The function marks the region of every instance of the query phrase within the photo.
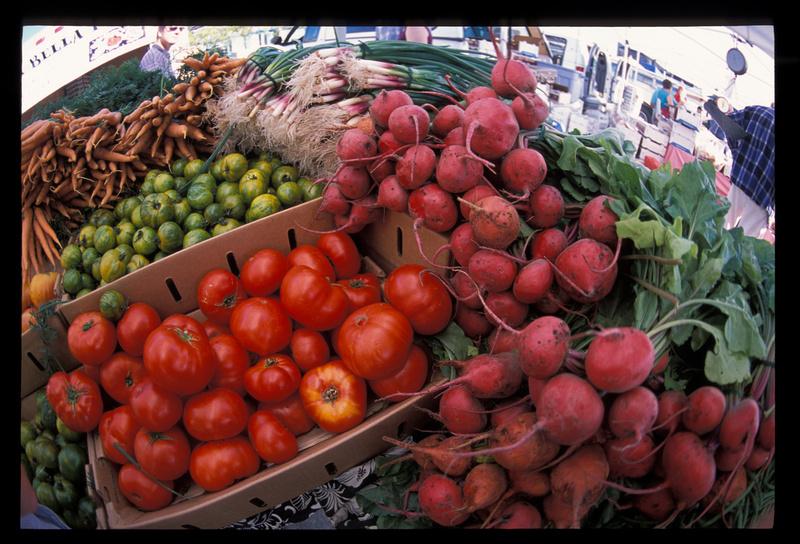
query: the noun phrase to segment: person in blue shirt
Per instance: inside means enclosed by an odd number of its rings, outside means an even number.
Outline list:
[[[727,139],[733,160],[731,175],[731,188],[727,197],[731,205],[726,220],[726,228],[742,227],[746,235],[762,238],[766,236],[775,207],[774,166],[775,157],[774,140],[774,124],[775,120],[774,107],[758,106],[750,106],[727,113],[727,118],[743,129],[743,133],[732,138],[713,118],[703,123],[713,135],[720,139]],[[716,108],[712,100],[707,107]],[[711,111],[712,116],[717,112]]]
[[[662,83],[662,87],[654,91],[651,97],[650,103],[655,113],[659,107],[661,115],[666,118],[670,118],[670,107],[674,104],[671,91],[672,83],[666,78]]]

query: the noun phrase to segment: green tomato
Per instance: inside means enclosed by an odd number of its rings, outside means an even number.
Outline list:
[[[283,183],[296,181],[298,177],[297,169],[293,166],[285,165],[274,170],[271,177],[271,183],[274,188],[278,189]]]
[[[54,482],[53,489],[57,500],[62,509],[76,507],[80,496],[78,488],[71,482],[60,475],[56,475],[54,478]]]
[[[59,449],[55,441],[40,435],[35,441],[33,453],[38,465],[51,469],[58,469],[58,463]]]
[[[173,204],[174,204],[181,200],[181,196],[178,191],[174,189],[166,190],[163,194],[167,196]]]
[[[57,434],[54,440],[59,449],[64,447],[65,445],[69,443],[61,434]]]
[[[134,233],[132,245],[134,249],[138,254],[147,256],[157,252],[158,238],[155,228],[146,226],[139,229]]]
[[[123,221],[118,224],[114,229],[116,237],[117,244],[125,244],[130,245],[132,242],[133,236],[137,228],[131,222],[127,221]]]
[[[66,524],[72,529],[78,529],[79,523],[79,519],[77,514],[73,510],[69,509],[64,509],[61,514],[61,517]]]
[[[94,279],[91,274],[83,273],[81,275],[81,290],[85,289],[94,290],[96,283]]]
[[[85,437],[85,433],[82,433],[71,430],[60,418],[57,418],[57,430],[60,436],[62,436],[69,442],[73,443],[77,443]]]
[[[272,174],[273,170],[272,164],[267,160],[263,159],[258,159],[260,160],[253,161],[249,168],[259,170],[263,175],[265,180],[270,179]]]
[[[99,303],[99,309],[102,315],[107,319],[113,322],[117,322],[122,316],[127,308],[127,302],[124,296],[121,292],[112,289],[105,292],[101,295]]]
[[[97,229],[94,225],[86,224],[80,230],[78,236],[78,240],[79,246],[83,248],[87,248],[94,247],[94,236]]]
[[[223,200],[221,205],[222,205],[226,217],[233,218],[239,220],[243,219],[247,209],[247,205],[243,196],[239,193],[230,195]]]
[[[34,470],[34,477],[40,482],[45,482],[52,483],[53,479],[53,476],[48,469],[48,468],[43,465],[38,465]]]
[[[140,194],[145,197],[155,193],[154,188],[154,181],[151,179],[145,179],[142,183],[140,187]]]
[[[276,156],[273,156],[269,161],[271,165],[273,174],[276,169],[281,167],[282,166],[283,166],[282,162],[280,158]]]
[[[281,204],[279,200],[276,196],[268,194],[260,195],[254,199],[245,215],[246,222],[251,222],[273,214],[281,210]]]
[[[297,183],[289,181],[282,184],[277,188],[277,196],[283,206],[290,207],[300,203],[302,200],[302,190]]]
[[[144,256],[140,254],[135,254],[128,263],[126,268],[128,273],[133,272],[145,266],[151,262]]]
[[[21,439],[20,443],[22,448],[25,448],[28,443],[29,442],[36,439],[38,436],[38,432],[35,425],[31,421],[23,420],[22,419],[20,428],[21,432]]]
[[[189,189],[187,195],[187,200],[191,207],[196,210],[203,210],[208,206],[214,202],[214,194],[206,187],[202,185],[192,185]]]
[[[76,299],[80,298],[86,295],[92,293],[93,289],[84,288],[79,291],[75,296]],[[99,267],[99,262],[98,264],[98,269]]]
[[[117,245],[116,235],[112,226],[105,225],[97,227],[94,237],[94,241],[93,244],[99,253],[103,254]]]
[[[123,276],[127,273],[126,266],[127,263],[121,258],[119,250],[115,248],[110,250],[103,254],[100,263],[100,269],[101,281],[108,283],[110,283]]]
[[[96,525],[96,506],[93,500],[87,496],[82,496],[78,502],[78,506],[79,528],[84,529],[94,529]]]
[[[99,258],[91,264],[91,274],[94,280],[99,282],[103,279],[100,272],[101,268],[101,259]]]
[[[141,215],[141,203],[132,210],[131,215],[131,223],[137,228],[141,228],[144,224]]]
[[[82,254],[80,249],[81,248],[74,244],[68,244],[63,250],[61,255],[60,262],[63,269],[77,268],[82,265]]]
[[[241,225],[241,222],[236,219],[232,218],[224,218],[212,228],[211,235],[216,236],[228,232]]]
[[[81,272],[78,270],[73,268],[65,271],[62,278],[62,286],[64,291],[72,295],[76,294],[82,287],[81,280]]]
[[[25,472],[25,474],[28,480],[31,481],[34,479],[34,471],[33,467],[24,452],[21,452],[21,463]]]
[[[203,214],[197,212],[193,212],[187,216],[183,224],[184,230],[189,231],[197,229],[204,229],[208,227],[208,224]]]
[[[83,482],[85,477],[85,466],[88,462],[88,454],[80,445],[71,443],[61,449],[57,456],[57,467],[62,476],[74,483],[79,484]]]
[[[168,196],[164,194],[157,193],[147,197],[142,204],[141,214],[143,223],[148,226],[156,228],[168,221],[172,221],[175,215],[173,202]]]
[[[230,195],[235,194],[239,194],[239,184],[232,182],[223,182],[218,186],[215,198],[215,202],[222,203],[225,198]]]
[[[225,210],[222,204],[218,203],[213,203],[205,208],[204,213],[204,217],[208,224],[212,226],[225,216]]]
[[[253,175],[248,177],[243,177],[239,184],[239,192],[243,197],[245,203],[248,207],[257,196],[267,193],[267,184],[265,180],[258,171],[255,171],[257,175]]]
[[[184,170],[189,161],[185,158],[178,158],[172,162],[169,168],[170,172],[173,176],[180,177],[184,176]]]
[[[177,223],[170,221],[164,223],[159,227],[157,232],[159,240],[159,249],[168,254],[173,253],[182,248],[184,234],[180,227]]]
[[[168,254],[162,251],[158,251],[153,257],[152,262],[155,262],[163,258],[168,256]]]
[[[303,201],[307,202],[315,199],[321,197],[324,190],[324,183],[317,183],[309,182],[303,190]]]
[[[116,247],[119,253],[120,259],[127,265],[132,257],[136,253],[133,247],[129,245],[125,244],[121,244]]]
[[[100,252],[94,247],[89,247],[83,251],[82,258],[82,266],[85,271],[90,271],[93,263],[100,260],[101,256]]]
[[[193,159],[187,163],[184,167],[183,174],[184,177],[191,181],[200,174],[204,165],[205,161],[201,159]]]
[[[222,171],[222,160],[218,159],[212,163],[210,168],[210,172],[215,179],[219,183],[225,181]]]
[[[190,180],[186,178],[178,175],[175,179],[176,185],[175,189],[182,197],[185,196],[191,184]]]
[[[225,181],[233,182],[238,181],[247,170],[248,166],[248,162],[245,156],[240,153],[232,153],[225,156],[222,160],[222,174]]]
[[[164,171],[160,169],[152,169],[147,172],[147,173],[144,178],[143,183],[149,182],[154,183],[156,178],[159,174],[163,173]]]
[[[60,504],[57,500],[53,487],[49,482],[41,482],[35,489],[35,494],[39,503],[49,508],[58,514],[61,510]]]
[[[89,218],[89,223],[93,226],[98,227],[106,225],[109,226],[113,226],[117,221],[116,217],[112,211],[105,209],[98,209],[91,214]]]
[[[211,174],[207,173],[203,173],[194,178],[191,183],[191,186],[202,186],[206,188],[215,196],[218,188],[217,183],[215,179]]]
[[[25,456],[28,460],[32,468],[36,468],[38,466],[38,462],[34,454],[35,452],[35,440],[30,440],[26,445],[24,449],[25,453]]]
[[[174,221],[182,226],[186,218],[192,212],[192,208],[187,199],[186,198],[182,198],[174,204],[174,210],[175,214]]]
[[[131,213],[136,206],[140,204],[142,200],[142,196],[132,196],[119,201],[115,207],[114,212],[115,215],[119,221],[123,221],[130,220]]]
[[[186,248],[211,238],[211,234],[207,231],[203,229],[195,229],[186,233],[183,238],[182,247]]]

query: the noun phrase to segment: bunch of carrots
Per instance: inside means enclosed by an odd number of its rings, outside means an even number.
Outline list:
[[[191,160],[197,158],[198,152],[210,154],[216,139],[201,129],[206,100],[221,93],[224,78],[236,72],[246,59],[230,59],[206,53],[202,59],[188,58],[183,62],[197,73],[189,82],[175,84],[172,93],[145,101],[128,116],[104,108],[94,115],[76,118],[69,112],[61,110],[52,113],[50,118],[36,121],[21,131],[22,274],[24,281],[44,269],[47,261],[56,268],[61,244],[52,226],[57,215],[63,216],[67,229],[77,229],[82,218],[81,208],[111,207],[128,182],[133,182],[154,166],[167,167],[175,154]]]

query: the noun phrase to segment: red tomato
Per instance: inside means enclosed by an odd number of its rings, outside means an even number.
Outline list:
[[[151,431],[163,432],[168,430],[174,426],[181,420],[183,407],[180,397],[156,384],[151,378],[146,376],[132,391],[129,403],[136,418],[143,427]]]
[[[200,487],[209,492],[217,491],[230,486],[237,480],[251,476],[257,472],[260,466],[260,458],[246,437],[238,436],[233,438],[217,441],[207,442],[197,445],[191,453],[189,470],[192,478]]]
[[[191,436],[201,441],[221,440],[235,436],[241,433],[247,425],[248,411],[244,400],[241,396],[227,388],[218,388],[206,392],[200,393],[188,399],[184,405],[183,418],[183,423],[186,430]]]
[[[56,414],[72,431],[85,433],[93,430],[98,424],[103,412],[103,403],[100,389],[96,382],[79,369],[68,375],[62,370],[51,375],[48,381],[46,389],[46,397]]]
[[[329,260],[333,265],[337,278],[350,278],[359,272],[361,268],[361,256],[355,243],[349,235],[343,232],[322,234],[317,241],[316,245]]]
[[[230,330],[226,327],[209,320],[202,323],[203,328],[209,340],[217,336],[225,334],[230,334]]]
[[[250,395],[257,400],[265,402],[278,402],[285,399],[297,390],[301,379],[301,371],[290,357],[280,354],[274,354],[261,359],[245,372],[244,380],[245,388]]]
[[[118,486],[123,496],[137,508],[144,511],[153,511],[161,509],[169,505],[173,499],[173,494],[156,483],[131,464],[126,464],[120,470],[118,476]],[[161,481],[170,489],[174,489],[174,483],[170,481]]]
[[[273,249],[263,249],[251,256],[243,265],[240,274],[240,278],[246,292],[251,296],[266,297],[276,292],[280,286],[282,280],[289,268],[288,259],[283,253]]]
[[[427,381],[429,368],[428,359],[424,351],[417,346],[413,344],[408,358],[405,364],[397,374],[381,380],[370,380],[368,383],[373,392],[380,397],[386,397],[395,393],[411,393],[419,391]],[[388,399],[393,402],[398,402],[403,399],[398,399],[394,400]]]
[[[154,381],[166,389],[182,396],[191,395],[202,391],[210,382],[215,372],[215,354],[202,328],[200,333],[170,325],[165,322],[150,334],[146,342],[143,357],[145,368]]]
[[[249,367],[249,358],[248,354],[235,337],[229,334],[221,334],[210,339],[210,344],[215,354],[215,373],[210,383],[210,387],[226,387],[242,395],[245,395],[244,380],[244,375]]]
[[[373,274],[367,273],[354,276],[337,282],[343,289],[349,300],[353,310],[361,308],[370,304],[381,302],[381,293],[379,279]]]
[[[365,381],[351,372],[342,361],[330,362],[310,370],[303,376],[299,390],[304,409],[311,419],[324,430],[333,433],[341,433],[354,427],[364,420],[366,414],[367,390]]]
[[[398,310],[386,303],[376,303],[357,310],[348,316],[338,331],[337,340],[337,352],[351,371],[362,378],[373,380],[388,378],[401,370],[407,361],[412,344],[414,332],[408,319]]]
[[[327,342],[322,334],[316,331],[301,328],[294,331],[290,343],[290,348],[293,360],[303,371],[307,371],[328,361],[330,357],[330,349]]]
[[[102,365],[99,369],[100,384],[113,400],[121,404],[128,404],[133,387],[140,382],[146,373],[142,359],[123,352],[117,352]]]
[[[69,351],[76,360],[85,365],[94,366],[99,366],[113,354],[117,345],[116,331],[113,323],[107,319],[98,311],[92,311],[79,314],[69,327],[67,338]]]
[[[141,357],[143,353],[144,344],[149,333],[161,324],[161,318],[154,308],[147,304],[138,302],[129,306],[118,322],[116,328],[117,337],[120,345],[123,350],[130,355],[137,357]]]
[[[134,442],[135,457],[143,470],[159,480],[176,480],[188,471],[191,448],[187,435],[178,425],[164,432],[155,432],[140,428],[135,437]]]
[[[269,463],[281,464],[290,460],[298,454],[298,445],[295,435],[273,414],[266,410],[258,410],[250,417],[247,425],[249,439],[260,457],[265,461]]]
[[[101,372],[101,366],[92,366],[82,365],[78,368],[82,371],[93,380],[98,383],[100,382]]]
[[[310,245],[300,245],[289,253],[288,258],[288,265],[290,269],[295,266],[306,266],[317,271],[325,277],[328,281],[332,282],[336,281],[336,273],[332,264],[321,250],[317,247]]]
[[[233,310],[239,302],[246,298],[246,293],[239,279],[232,272],[222,269],[213,269],[204,275],[197,287],[197,298],[200,311],[210,320],[223,325],[227,325]]]
[[[234,311],[231,317],[230,326],[233,335],[246,350],[262,356],[281,351],[289,345],[292,332],[292,322],[276,298],[254,297],[241,302]]]
[[[258,406],[258,410],[267,410],[277,417],[295,436],[304,434],[313,428],[315,424],[309,417],[304,408],[298,391],[282,401],[275,403],[269,403],[261,402]]]
[[[330,330],[340,325],[344,320],[349,309],[349,300],[340,286],[331,283],[320,273],[305,266],[298,266],[290,269],[284,277],[280,290],[280,301],[288,316],[307,328],[319,331]]]
[[[415,332],[422,335],[434,335],[445,329],[451,320],[453,312],[452,300],[449,293],[436,275],[429,272],[419,265],[410,264],[398,267],[389,275],[384,283],[386,301],[405,315],[410,321]]]
[[[654,157],[649,155],[645,157],[644,162],[644,166],[651,170],[654,170],[660,167],[660,162]]]
[[[130,406],[124,405],[106,412],[102,416],[98,428],[99,435],[105,456],[115,463],[123,465],[131,462],[115,447],[116,443],[132,457],[134,456],[134,439],[141,426],[135,417]]]
[[[184,314],[173,314],[165,319],[161,324],[187,330],[201,336],[206,336],[204,325],[197,320]]]

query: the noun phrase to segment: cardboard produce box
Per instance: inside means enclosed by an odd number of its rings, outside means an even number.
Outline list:
[[[263,469],[255,475],[219,492],[207,493],[195,485],[190,488],[185,499],[179,499],[166,508],[153,512],[143,512],[133,507],[121,494],[116,484],[117,466],[104,457],[97,433],[91,433],[89,439],[91,481],[95,483],[103,507],[108,528],[221,528],[297,496],[330,480],[344,471],[375,456],[391,446],[381,439],[384,435],[398,437],[410,432],[428,418],[418,407],[430,407],[432,395],[392,404],[372,402],[369,406],[367,420],[344,434],[332,435],[317,428],[299,438],[300,454],[289,462]],[[327,214],[315,215],[319,201],[274,215],[269,223],[256,222],[205,242],[205,252],[181,252],[138,271],[138,277],[121,278],[115,287],[131,300],[151,303],[163,317],[178,312],[198,316],[195,288],[201,277],[212,268],[224,267],[236,272],[246,259],[258,250],[269,247],[287,252],[298,245],[315,242],[317,235],[301,229],[300,224],[319,231],[333,228],[332,218]],[[426,264],[417,247],[410,217],[404,214],[387,213],[381,222],[369,226],[354,237],[367,263],[371,260],[387,273],[399,265],[409,263]],[[93,293],[63,306],[62,314],[68,322],[80,313],[96,308],[101,293]],[[426,254],[431,255],[448,240],[444,236],[424,229],[420,235]],[[446,263],[449,255],[443,251],[437,262]]]

